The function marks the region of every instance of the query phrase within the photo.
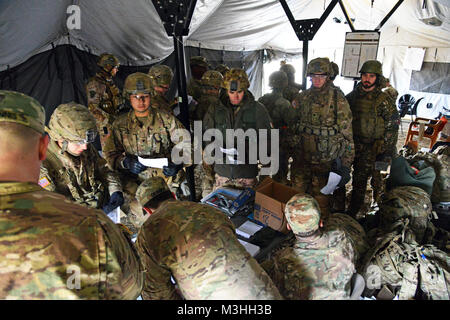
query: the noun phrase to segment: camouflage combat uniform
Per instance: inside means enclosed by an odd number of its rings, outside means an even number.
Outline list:
[[[202,87],[201,78],[204,74],[200,74],[197,79],[193,74],[193,76],[187,86],[187,94],[191,96],[197,101],[199,100],[202,94]],[[195,57],[191,57],[190,62],[191,72],[192,74],[192,69],[197,67],[202,68],[203,72],[203,73],[207,71],[209,66],[207,61],[205,57],[199,56],[193,56]]]
[[[2,257],[0,264],[0,299],[136,299],[140,294],[143,283],[143,268],[136,253],[120,227],[116,226],[103,212],[75,204],[58,194],[44,190],[36,182],[12,182],[1,181],[0,186],[0,253]],[[12,91],[0,91],[0,122],[6,121],[20,124],[44,134],[45,111],[43,107],[31,97]]]
[[[283,90],[283,97],[290,102],[292,102],[301,89],[302,88],[300,84],[296,83],[295,82],[295,73],[296,71],[294,67],[290,64],[282,64],[280,68],[280,71],[285,72],[288,77],[288,84]]]
[[[122,188],[119,177],[106,166],[106,161],[99,154],[92,143],[97,131],[95,120],[89,111],[85,106],[71,102],[57,107],[54,111],[49,122],[48,132],[51,139],[48,146],[47,156],[41,165],[39,184],[47,190],[59,193],[76,202],[94,208],[101,208],[108,200],[110,195],[116,192],[121,192]],[[65,144],[69,141],[74,142],[84,141],[89,134],[92,141],[85,141],[87,148],[79,155],[70,154]],[[63,141],[61,148],[58,144],[57,140]]]
[[[123,211],[128,214],[141,214],[141,212],[133,212],[130,208],[134,207],[132,203],[136,202],[135,197],[135,193],[138,185],[146,179],[153,176],[159,176],[163,177],[174,192],[178,188],[182,178],[183,170],[179,171],[177,177],[167,177],[162,173],[163,169],[149,168],[143,171],[138,175],[133,174],[123,168],[123,161],[127,155],[132,155],[139,156],[143,158],[166,158],[171,159],[171,152],[177,138],[175,138],[176,130],[184,128],[180,121],[170,114],[150,107],[148,116],[144,117],[136,117],[134,110],[130,110],[127,114],[123,114],[116,119],[112,126],[112,133],[106,143],[104,150],[104,156],[110,167],[118,172],[121,179],[124,191],[125,201]],[[178,146],[183,147],[180,137]]]
[[[285,299],[294,300],[331,300],[350,299],[351,279],[355,271],[354,262],[354,249],[350,239],[343,230],[318,230],[320,216],[318,204],[311,196],[297,195],[290,199],[286,206],[285,213],[292,230],[296,237],[296,241],[293,246],[284,248],[274,253],[271,259],[264,261],[261,265],[267,272]]]
[[[381,91],[381,86],[376,84],[372,91],[363,91],[361,81],[355,89],[346,96],[349,102],[353,116],[353,120],[352,124],[355,147],[355,157],[353,165],[352,193],[349,211],[351,215],[355,216],[361,208],[364,203],[364,199],[366,192],[368,179],[372,176],[371,183],[373,190],[373,200],[378,203],[383,187],[383,183],[380,171],[375,169],[375,161],[389,162],[388,158],[392,158],[396,153],[396,145],[398,136],[399,116],[395,103],[389,95]],[[360,72],[368,72],[372,71],[380,77],[382,77],[380,62],[373,66],[366,64],[374,61],[369,59],[362,67]]]
[[[49,144],[46,160],[42,163],[41,168],[39,183],[45,190],[56,192],[63,195],[69,199],[78,203],[86,205],[93,208],[101,208],[108,198],[105,192],[110,195],[118,191],[122,191],[122,186],[118,175],[107,167],[106,162],[99,154],[92,144],[88,144],[88,149],[82,153],[79,157],[74,157],[66,152],[61,156],[61,149],[53,139]]]
[[[169,101],[164,95],[154,89],[155,86],[159,86],[163,85],[169,87],[172,81],[173,77],[173,71],[168,66],[164,65],[157,65],[150,68],[148,74],[151,78],[153,90],[151,92],[151,106],[156,109],[165,111],[173,115],[172,105],[175,103]]]
[[[89,79],[86,85],[86,90],[88,107],[95,118],[97,123],[97,128],[100,135],[100,141],[103,150],[107,137],[109,136],[111,129],[111,125],[119,113],[119,109],[124,103],[120,91],[114,83],[113,78],[110,72],[112,68],[119,65],[118,60],[112,55],[104,54],[100,56],[98,64],[101,70],[93,77]]]
[[[288,164],[288,160],[291,155],[291,137],[289,128],[292,124],[290,122],[294,116],[295,110],[291,107],[291,103],[283,97],[283,89],[288,86],[288,79],[285,73],[281,71],[276,71],[269,76],[269,84],[272,88],[272,92],[264,95],[258,101],[266,107],[271,119],[274,128],[279,130],[280,143],[279,154],[280,167],[278,173],[273,178],[282,183],[287,182]]]
[[[272,129],[271,120],[266,108],[260,103],[255,100],[251,92],[247,90],[249,85],[248,79],[244,70],[240,69],[232,69],[225,75],[223,89],[229,90],[231,81],[238,83],[237,91],[241,90],[245,92],[242,101],[236,106],[232,105],[227,94],[221,95],[222,104],[209,109],[204,118],[203,125],[205,130],[212,128],[220,130],[224,139],[224,145],[226,141],[226,129],[243,129],[245,133],[249,129],[255,129],[258,136],[258,129],[268,129],[268,150],[270,146],[270,129]],[[224,154],[223,164],[214,164],[215,180],[214,189],[224,186],[233,186],[238,188],[255,186],[258,173],[258,164],[249,164],[249,144],[258,146],[258,142],[246,138],[245,164],[236,163],[226,163],[227,161]],[[228,146],[220,146],[225,148]],[[235,140],[235,146],[237,145]]]
[[[312,87],[298,94],[292,103],[296,112],[293,145],[299,145],[294,156],[291,172],[292,185],[301,192],[305,192],[314,196],[319,203],[322,215],[325,220],[330,212],[330,205],[331,195],[323,195],[320,191],[327,183],[333,163],[340,158],[343,167],[350,168],[354,155],[354,151],[352,127],[352,114],[347,101],[340,91],[328,81],[320,88]],[[308,67],[318,65],[324,72],[329,74],[329,64],[328,59],[318,58],[311,61]]]
[[[244,300],[281,299],[279,292],[265,272],[237,240],[234,227],[228,217],[218,210],[206,205],[184,201],[168,201],[163,203],[146,221],[139,232],[136,247],[146,267],[142,299],[158,299],[169,300],[183,298],[189,300]],[[175,280],[182,297],[176,291],[175,287],[171,282],[171,276]]]

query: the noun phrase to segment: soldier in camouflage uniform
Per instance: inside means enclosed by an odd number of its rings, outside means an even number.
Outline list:
[[[222,104],[218,104],[209,108],[204,118],[203,125],[204,130],[217,128],[222,134],[224,145],[226,140],[226,129],[241,129],[245,131],[252,129],[256,130],[257,135],[259,129],[269,129],[267,145],[269,150],[270,144],[270,130],[272,127],[270,117],[265,107],[254,99],[253,94],[248,90],[249,84],[247,75],[243,69],[233,68],[228,72],[224,78],[223,87],[226,91],[226,94],[221,96]],[[224,186],[230,186],[239,188],[255,186],[258,173],[258,165],[249,163],[249,148],[250,144],[258,147],[258,141],[253,139],[246,138],[245,161],[238,162],[239,158],[229,159],[230,155],[223,153],[224,159],[222,164],[214,163],[215,181],[215,189]],[[237,147],[236,138],[234,144],[235,150]],[[229,148],[231,147],[222,145],[220,147]]]
[[[205,57],[199,56],[194,56],[190,58],[190,63],[191,73],[192,77],[187,86],[187,93],[194,98],[194,100],[198,101],[202,94],[202,90],[201,79],[204,73],[208,70],[209,66],[207,61]]]
[[[136,299],[140,294],[143,283],[143,270],[139,258],[119,226],[115,225],[103,212],[73,203],[61,195],[44,190],[37,184],[40,165],[45,157],[49,139],[44,130],[45,112],[43,107],[34,99],[18,92],[0,91],[0,193],[0,253],[2,257],[0,264],[0,299]]]
[[[216,66],[215,71],[217,71],[221,73],[223,77],[224,75],[225,77],[226,72],[227,72],[231,69],[226,65],[224,64],[220,64]]]
[[[48,132],[51,138],[47,153],[47,158],[43,161],[40,172],[39,185],[49,191],[56,192],[75,202],[89,207],[102,209],[108,213],[123,204],[122,186],[119,177],[107,167],[106,162],[99,154],[92,144],[96,136],[97,132],[95,119],[85,106],[71,102],[57,107],[50,118]]]
[[[173,72],[171,68],[165,65],[157,65],[150,68],[148,74],[150,77],[152,82],[151,102],[151,106],[160,110],[173,114],[172,103],[164,96],[170,88],[171,83],[173,78]]]
[[[111,125],[119,113],[119,109],[123,106],[124,102],[119,90],[112,80],[118,71],[119,65],[119,61],[114,55],[105,53],[100,56],[97,64],[99,69],[95,76],[89,79],[86,85],[86,90],[88,107],[95,118],[97,123],[97,128],[100,135],[101,148],[103,149],[107,138],[111,131]]]
[[[219,71],[209,70],[204,73],[201,80],[202,88],[202,94],[195,109],[192,110],[190,118],[194,120],[198,120],[202,121],[206,113],[210,108],[214,108],[218,105],[223,107],[223,105],[219,98],[220,91],[223,84],[223,76]],[[214,173],[212,165],[209,165],[202,161],[202,164],[197,166],[196,169],[199,182],[198,184],[196,179],[196,185],[200,185],[201,185],[202,197],[206,196],[213,190],[214,182]]]
[[[347,101],[339,89],[332,85],[329,79],[331,73],[329,58],[317,58],[310,61],[307,67],[307,73],[312,79],[312,87],[298,94],[292,103],[296,109],[295,123],[293,144],[299,146],[293,158],[291,173],[291,181],[294,188],[298,189],[300,193],[305,192],[314,196],[320,205],[322,217],[325,221],[330,212],[330,205],[331,195],[322,194],[321,189],[326,186],[331,171],[342,177],[337,187],[342,188],[350,179],[350,169],[354,154],[352,126],[352,115]]]
[[[268,276],[255,260],[237,240],[234,226],[227,216],[215,208],[202,204],[185,201],[181,202],[173,199],[170,194],[162,179],[155,177],[152,181],[140,186],[137,193],[139,200],[150,216],[145,222],[139,232],[136,243],[136,247],[147,268],[144,277],[143,299],[160,299],[169,300],[183,298],[189,300],[249,300],[281,299],[280,294]],[[178,290],[171,282],[171,276],[176,283]]]
[[[373,190],[373,200],[378,203],[382,191],[383,183],[380,171],[375,166],[376,162],[389,164],[392,158],[396,153],[396,145],[398,136],[399,120],[399,115],[393,99],[387,93],[383,92],[380,83],[383,79],[381,62],[374,60],[369,60],[364,63],[360,71],[362,77],[356,88],[346,96],[349,102],[353,116],[353,133],[355,145],[355,157],[353,165],[352,195],[348,213],[353,216],[357,214],[363,205],[367,186],[368,179],[372,176],[371,183]]]
[[[278,172],[274,177],[274,179],[282,183],[287,182],[288,164],[288,159],[291,154],[288,150],[292,147],[290,139],[289,123],[294,115],[294,110],[291,106],[291,102],[283,97],[283,91],[288,85],[288,79],[286,74],[282,71],[276,71],[269,76],[269,85],[272,89],[272,92],[264,95],[258,101],[264,105],[267,109],[271,118],[274,129],[280,130],[279,134],[280,136],[280,167]]]
[[[148,178],[156,175],[164,178],[175,193],[182,180],[183,164],[176,164],[171,161],[171,151],[178,139],[175,135],[178,129],[184,129],[183,125],[172,114],[150,107],[151,79],[146,73],[133,73],[126,78],[124,86],[124,92],[133,109],[117,118],[112,127],[112,133],[105,144],[104,156],[111,168],[117,171],[120,175],[125,195],[125,202],[122,208],[133,222],[140,219],[134,220],[133,216],[139,216],[141,212],[133,210],[136,204],[135,193],[137,188],[141,182]],[[138,161],[138,156],[144,158],[168,158],[169,164],[161,169],[147,167]],[[184,146],[181,141],[177,146],[183,148]]]
[[[390,84],[390,80],[389,78],[385,78],[385,83],[386,87],[382,89],[384,90],[383,91],[389,95],[392,99],[395,102],[397,99],[398,95],[398,91]]]
[[[301,89],[301,85],[295,82],[295,73],[296,71],[292,64],[288,64],[284,61],[282,61],[281,64],[279,71],[285,72],[288,78],[288,85],[287,87],[283,89],[283,94],[284,98],[288,100],[290,102],[292,102],[295,97],[299,92]]]
[[[351,279],[355,272],[354,259],[354,251],[351,239],[343,230],[327,230],[322,228],[323,224],[321,220],[319,207],[317,201],[309,195],[297,194],[288,201],[285,208],[285,213],[289,229],[293,231],[296,239],[294,245],[275,252],[272,258],[263,262],[261,266],[265,269],[276,285],[285,299],[294,300],[331,300],[350,299]]]

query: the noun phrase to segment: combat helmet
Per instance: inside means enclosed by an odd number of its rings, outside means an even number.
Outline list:
[[[190,66],[200,66],[206,68],[210,67],[209,66],[206,58],[202,56],[194,56],[190,58]]]
[[[375,60],[369,60],[365,62],[364,63],[359,72],[362,73],[373,73],[381,76],[382,74],[382,65],[379,61]]]
[[[316,74],[325,74],[330,75],[332,74],[330,61],[329,59],[325,57],[326,58],[316,58],[312,60],[308,63],[306,73],[307,71],[307,75]]]
[[[281,71],[274,71],[269,77],[269,86],[273,88],[277,88],[281,89],[287,87],[288,85],[288,78],[285,72]]]
[[[113,68],[115,67],[119,67],[120,64],[119,61],[114,55],[106,53],[104,53],[100,55],[98,61],[97,60],[97,65],[107,72],[110,73]]]
[[[222,87],[226,89],[226,90],[235,91],[247,90],[248,89],[250,85],[247,74],[246,73],[243,69],[239,68],[233,68],[225,74],[223,83]]]
[[[145,206],[147,203],[159,195],[165,192],[170,190],[165,181],[162,177],[156,176],[147,179],[140,184],[136,191],[136,198],[141,206]]]
[[[218,64],[220,65],[216,66],[215,70],[221,73],[223,77],[224,75],[225,77],[226,71],[227,73],[230,69],[227,65],[223,64]]]
[[[22,93],[16,92],[14,91],[0,90],[0,122],[12,122],[32,128],[42,134],[45,134],[45,109],[38,101],[31,97]]]
[[[170,85],[174,75],[172,69],[166,65],[155,65],[157,66],[152,66],[149,70],[148,74],[152,82],[153,87],[154,86],[162,86],[160,85],[168,86]]]
[[[281,65],[279,70],[284,72],[288,75],[291,74],[295,74],[296,71],[292,64],[287,64],[284,60],[283,62],[282,60]]]
[[[313,233],[319,228],[320,216],[320,210],[319,206],[317,202],[312,196],[308,195],[296,194],[288,201],[285,207],[285,215],[288,222],[294,234],[298,235],[303,236],[309,235]]]
[[[209,86],[214,87],[218,89],[222,87],[224,77],[222,75],[219,71],[211,70],[207,70],[204,74],[201,79],[201,84],[205,86]]]
[[[129,95],[134,94],[150,94],[152,86],[151,83],[151,79],[149,75],[139,72],[135,72],[137,73],[130,74],[126,79],[124,84],[123,93],[126,98],[129,98]]]
[[[52,140],[56,141],[61,140],[83,144],[94,142],[97,132],[96,122],[95,119],[88,109],[88,108],[80,104],[73,102],[59,105],[52,114],[48,125],[49,129],[48,132]]]

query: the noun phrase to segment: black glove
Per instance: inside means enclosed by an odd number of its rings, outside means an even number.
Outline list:
[[[183,166],[182,164],[175,164],[169,161],[168,166],[163,166],[163,173],[166,177],[175,176],[178,172],[180,170],[184,167]]]
[[[347,167],[342,165],[340,157],[333,162],[331,169],[331,172],[333,172],[341,176],[341,179],[337,187],[338,188],[345,186],[350,180],[350,174],[351,170]]]
[[[119,191],[115,191],[111,196],[108,203],[107,204],[103,206],[102,210],[106,213],[108,214],[109,213],[115,209],[120,206],[124,203],[124,200],[123,193]]]
[[[138,174],[147,169],[147,167],[139,162],[137,156],[133,155],[127,155],[123,161],[123,167],[131,172],[135,174]]]

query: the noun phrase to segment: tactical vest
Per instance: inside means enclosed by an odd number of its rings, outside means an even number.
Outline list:
[[[126,122],[118,126],[125,153],[149,158],[154,157],[170,157],[171,151],[171,145],[169,128],[170,124],[165,121],[159,112],[153,112],[152,118],[153,122],[149,125],[140,127],[136,119],[132,119],[134,112],[132,109],[127,116]]]
[[[376,89],[374,91],[364,94],[360,94],[361,89],[357,89],[357,93],[353,95],[351,93],[348,97],[349,102],[352,112],[353,117],[352,126],[355,142],[368,143],[373,143],[373,142],[384,138],[385,122],[380,113],[380,105],[385,100],[387,95]]]
[[[337,122],[337,89],[331,88],[324,94],[327,94],[326,103],[322,103],[324,97],[318,96],[311,92],[305,92],[307,96],[300,101],[301,107],[301,115],[300,122],[297,126],[296,131],[300,138],[300,150],[302,158],[306,161],[313,164],[322,164],[329,163],[342,156],[345,150],[344,139]]]
[[[71,196],[75,202],[86,205],[93,208],[100,208],[105,200],[104,196],[105,186],[96,176],[95,171],[95,163],[90,163],[87,161],[83,161],[83,165],[76,169],[80,170],[78,177],[72,170],[68,170],[54,152],[47,152],[47,157],[45,161],[49,165],[46,167],[54,169],[58,175],[57,179],[53,177],[53,180],[58,180],[58,184],[62,184],[68,187]],[[83,153],[80,157],[85,156]],[[58,187],[55,191],[58,192]],[[86,153],[90,151],[89,148]]]

